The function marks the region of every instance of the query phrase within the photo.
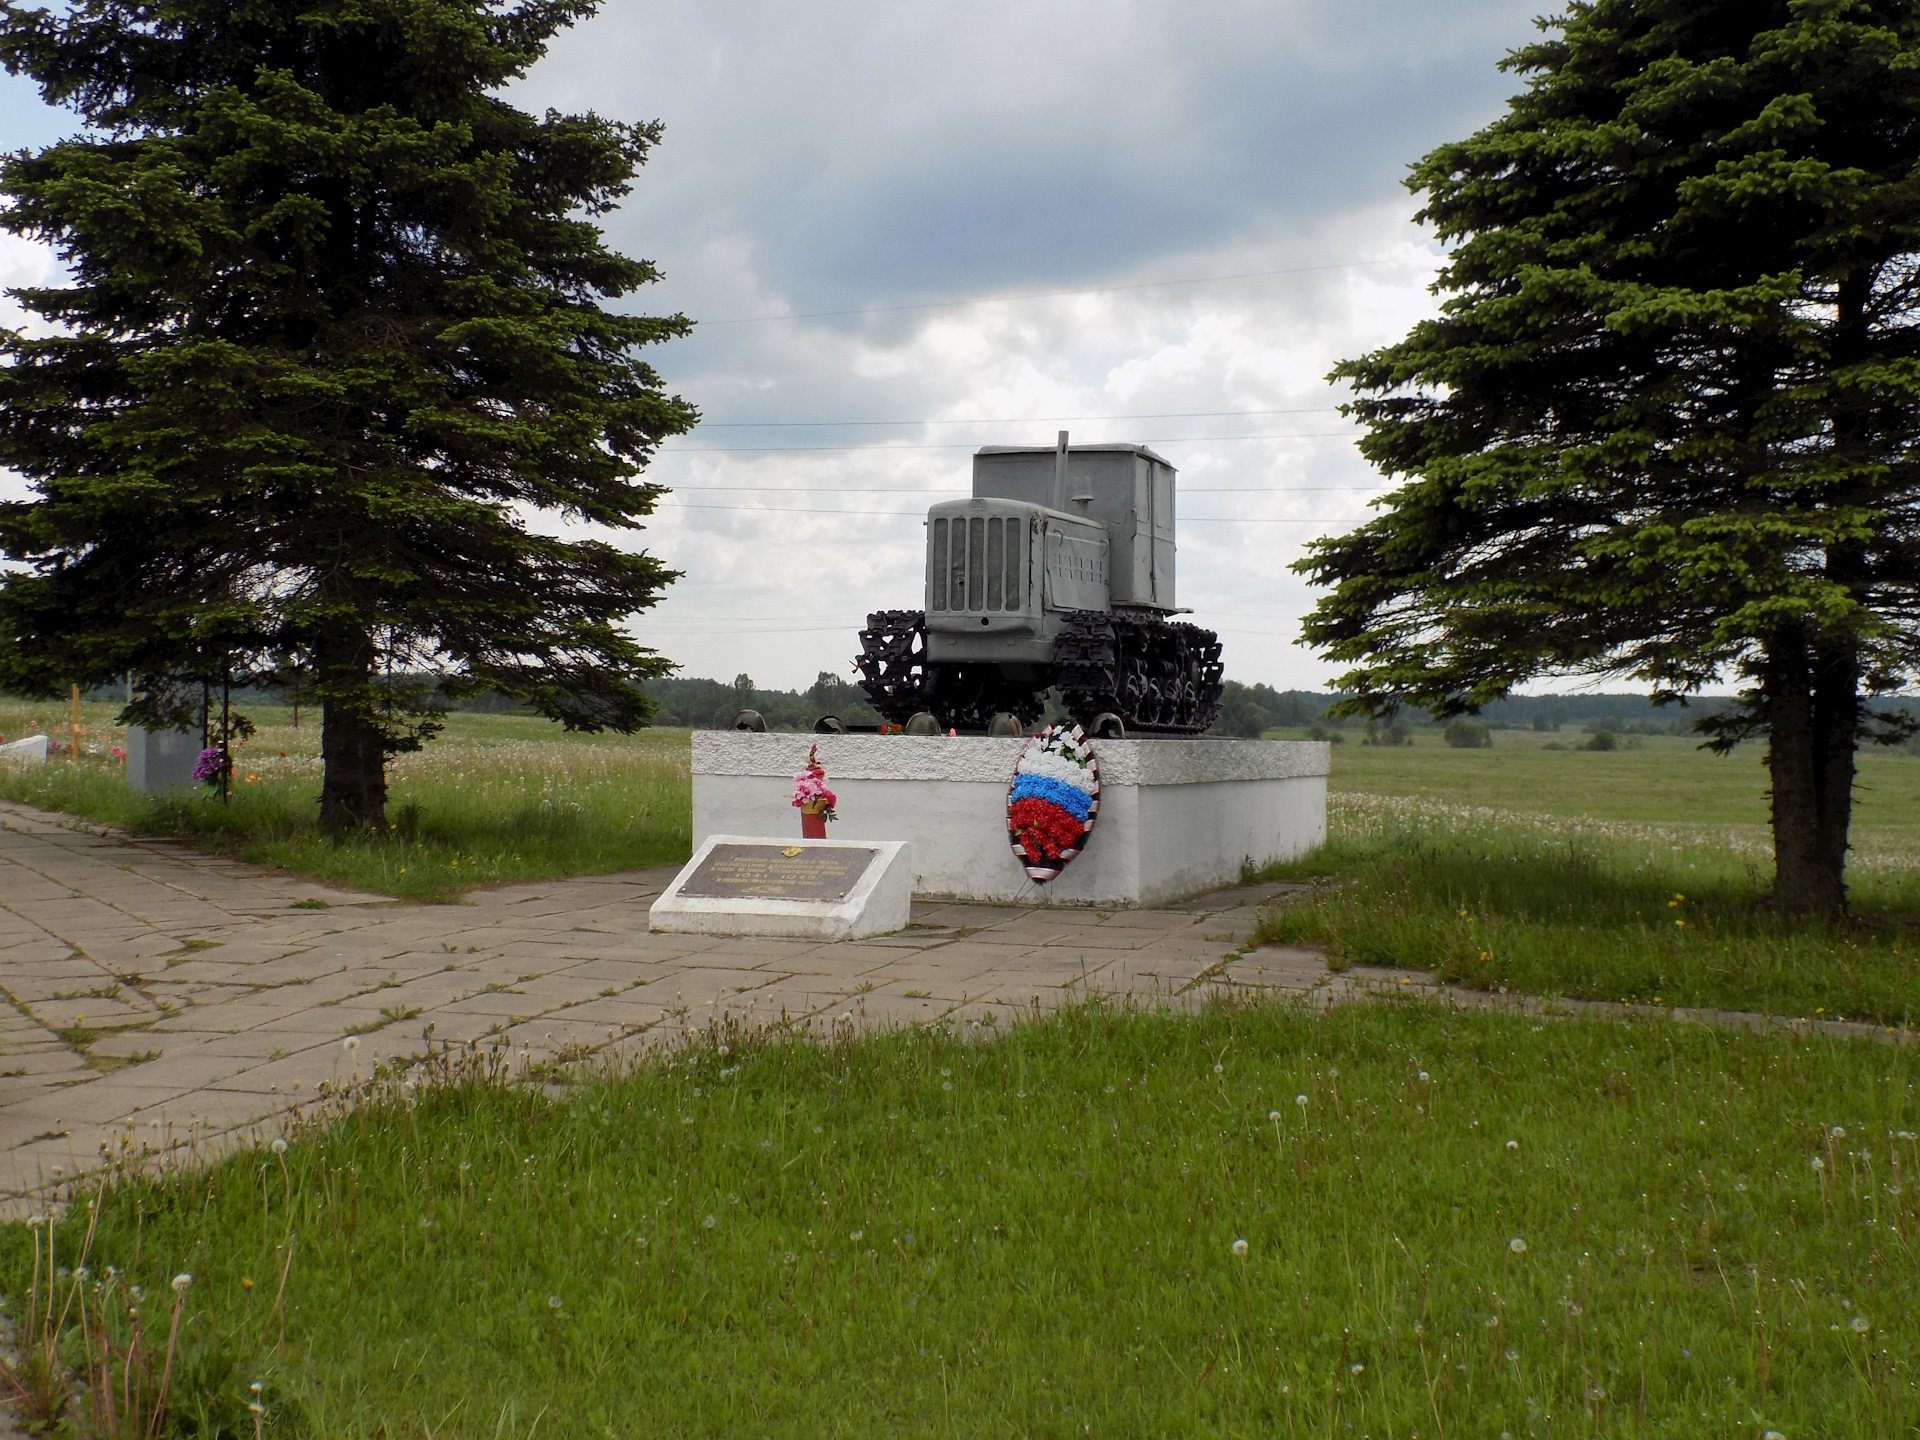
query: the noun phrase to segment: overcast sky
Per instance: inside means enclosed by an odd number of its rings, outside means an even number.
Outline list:
[[[619,0],[562,39],[521,89],[522,104],[665,122],[665,140],[608,229],[617,247],[659,263],[667,277],[640,304],[699,321],[695,337],[652,352],[663,375],[706,417],[651,472],[675,491],[637,544],[685,573],[638,631],[688,673],[803,687],[822,668],[848,675],[866,611],[920,605],[924,506],[967,493],[973,446],[1052,443],[1054,436],[1149,443],[1180,469],[1179,601],[1223,637],[1230,678],[1317,687],[1332,671],[1295,641],[1311,593],[1286,567],[1312,535],[1351,527],[1382,486],[1356,454],[1324,375],[1337,360],[1396,339],[1425,312],[1437,253],[1400,181],[1412,160],[1494,118],[1516,84],[1496,63],[1531,38],[1538,0],[1186,0],[1035,0],[907,5],[866,0]],[[0,77],[0,137],[10,149],[54,139],[67,128],[22,82]],[[0,282],[37,279],[46,257],[0,239]]]

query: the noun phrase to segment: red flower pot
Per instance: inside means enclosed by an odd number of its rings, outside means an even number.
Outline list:
[[[803,809],[801,813],[802,831],[802,839],[823,839],[827,838],[826,822],[824,814]]]

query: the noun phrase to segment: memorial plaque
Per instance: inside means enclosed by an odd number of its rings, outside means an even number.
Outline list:
[[[840,846],[830,848],[731,843],[717,844],[678,889],[679,896],[725,899],[773,899],[831,903],[846,900],[879,853],[873,848]]]
[[[775,936],[829,940],[859,938],[898,930],[909,924],[912,886],[911,847],[904,841],[876,841],[858,844],[817,840],[788,841],[749,835],[709,836],[649,909],[649,929],[672,933]]]

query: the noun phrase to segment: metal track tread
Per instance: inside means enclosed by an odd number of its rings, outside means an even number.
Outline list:
[[[1131,616],[1082,611],[1071,613],[1056,645],[1057,679],[1066,707],[1078,723],[1087,724],[1104,712],[1119,716],[1128,735],[1197,735],[1209,729],[1218,717],[1223,691],[1221,648],[1217,635],[1189,624],[1137,619]]]

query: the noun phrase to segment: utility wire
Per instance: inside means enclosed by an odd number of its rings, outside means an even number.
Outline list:
[[[1239,416],[1334,413],[1339,406],[1318,406],[1289,409],[1255,409],[1206,412],[1147,412],[1127,414],[1064,416],[1036,416],[1012,418],[819,421],[783,421],[727,422],[700,420],[700,428],[824,428],[944,425],[1068,423],[1169,418],[1221,418]]]
[[[899,511],[859,509],[833,509],[812,507],[756,506],[736,504],[681,502],[682,509],[731,511],[749,513],[770,514],[774,513],[791,514],[926,518],[925,510]],[[1230,523],[1338,524],[1343,522],[1330,519],[1297,519],[1282,517],[1209,517],[1183,516],[1178,519],[1179,524]]]
[[[816,312],[783,313],[697,322],[709,327],[918,311],[1021,300],[1055,298],[1114,293],[1359,268],[1398,263],[1401,257],[1381,257],[1368,260],[1263,270],[1222,275],[1119,284],[1040,292],[1019,292],[934,301]]]
[[[709,453],[780,453],[882,451],[967,450],[977,449],[977,441],[932,443],[766,446],[738,446],[664,447],[657,453],[681,455]],[[1257,440],[1290,440],[1310,438],[1356,438],[1358,431],[1336,432],[1300,432],[1288,434],[1266,434],[1184,437],[1151,437],[1138,443],[1155,444],[1210,443]],[[1050,450],[1052,447],[1029,447]]]
[[[716,492],[742,492],[782,497],[817,494],[828,495],[881,494],[901,496],[922,495],[937,497],[954,492],[967,499],[967,485],[908,490],[895,486],[842,486],[836,485],[777,487],[762,485],[710,485],[697,483],[668,486],[669,495]],[[1184,496],[1203,494],[1246,493],[1278,494],[1365,490],[1380,482],[1364,484],[1317,486],[1238,486],[1182,487],[1179,493]]]

